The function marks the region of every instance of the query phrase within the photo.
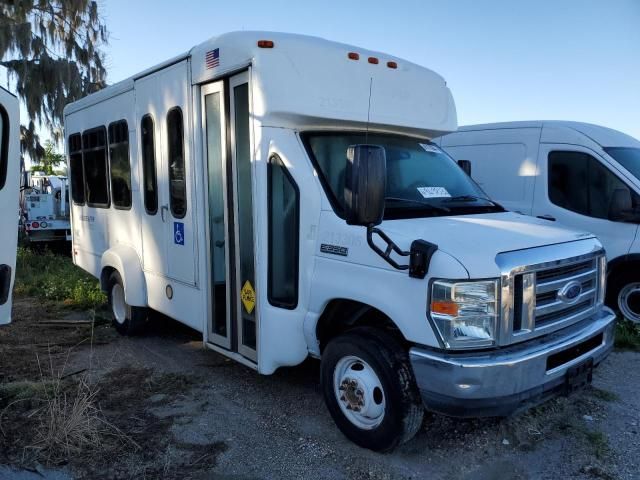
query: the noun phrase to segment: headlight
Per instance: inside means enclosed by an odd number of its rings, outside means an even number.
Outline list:
[[[497,297],[498,287],[498,280],[463,282],[454,282],[442,280],[433,282],[431,296],[430,315],[446,348],[456,349],[488,347],[494,345],[496,339],[499,310]]]

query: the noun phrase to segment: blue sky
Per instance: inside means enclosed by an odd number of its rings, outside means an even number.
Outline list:
[[[640,0],[414,0],[325,0],[312,2],[276,0],[252,1],[98,0],[111,36],[107,52],[108,82],[114,83],[186,50],[212,36],[232,30],[268,30],[310,34],[396,55],[432,69],[445,77],[456,101],[459,124],[535,119],[563,119],[592,122],[620,130],[640,139]]]
[[[275,0],[259,1],[240,0],[232,1],[100,0],[111,36],[107,62],[110,82],[115,82],[182,52],[212,36],[232,30],[270,30],[309,34],[389,53],[433,69],[445,77],[457,102],[459,125],[485,122],[536,119],[564,119],[590,122],[611,127],[640,138],[640,0],[483,0],[395,0],[325,0],[312,2]]]

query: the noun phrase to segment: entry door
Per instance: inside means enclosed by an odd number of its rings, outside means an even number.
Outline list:
[[[145,270],[189,285],[195,285],[197,266],[196,234],[193,219],[193,163],[191,159],[190,139],[188,64],[184,62],[136,81],[136,118],[140,141],[139,157],[143,163],[141,184],[142,194],[146,205],[142,214],[142,228],[143,262]],[[155,186],[152,177],[155,173]]]
[[[256,295],[253,199],[253,184],[251,136],[249,108],[250,104],[249,75],[245,72],[229,79],[204,86],[201,90],[203,148],[206,158],[206,168],[208,208],[208,231],[210,307],[209,342],[238,353],[257,362],[257,326],[258,316]]]
[[[628,253],[636,234],[639,225],[630,223],[614,222],[607,218],[612,195],[615,189],[627,187],[618,175],[613,173],[610,166],[595,152],[587,148],[575,145],[557,144],[541,144],[539,161],[540,173],[536,180],[535,197],[533,215],[550,220],[575,229],[596,234],[604,246],[609,260]]]

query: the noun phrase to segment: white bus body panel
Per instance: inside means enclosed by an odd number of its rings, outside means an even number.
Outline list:
[[[19,103],[16,97],[4,89],[0,87],[0,150],[0,161],[6,163],[6,174],[4,185],[0,184],[0,243],[0,264],[2,271],[0,278],[0,296],[5,298],[0,298],[0,325],[11,323],[12,294],[15,277],[18,225],[19,185],[20,160],[19,141]],[[0,162],[0,175],[3,167]]]

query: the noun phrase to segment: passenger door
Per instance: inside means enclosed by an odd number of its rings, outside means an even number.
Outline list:
[[[202,132],[208,210],[207,225],[210,321],[207,330],[207,341],[231,352],[235,352],[252,361],[257,362],[257,326],[258,320],[255,263],[253,196],[252,140],[251,135],[249,74],[245,72],[227,79],[206,85],[201,88]]]
[[[627,254],[635,237],[639,225],[622,222],[615,222],[608,219],[608,211],[613,192],[618,188],[629,188],[619,177],[613,173],[608,165],[598,154],[587,148],[574,145],[558,144],[540,144],[540,174],[537,178],[533,215],[576,229],[594,233],[604,245],[609,259]]]
[[[189,285],[195,285],[197,276],[197,257],[195,225],[193,221],[194,204],[193,197],[193,164],[191,148],[188,65],[184,62],[136,81],[136,115],[140,137],[142,192],[146,204],[142,219],[143,264],[145,270]]]
[[[11,317],[13,280],[15,275],[18,222],[19,170],[20,164],[18,147],[19,131],[19,120],[18,99],[0,87],[0,206],[0,255],[0,325],[10,323]]]

